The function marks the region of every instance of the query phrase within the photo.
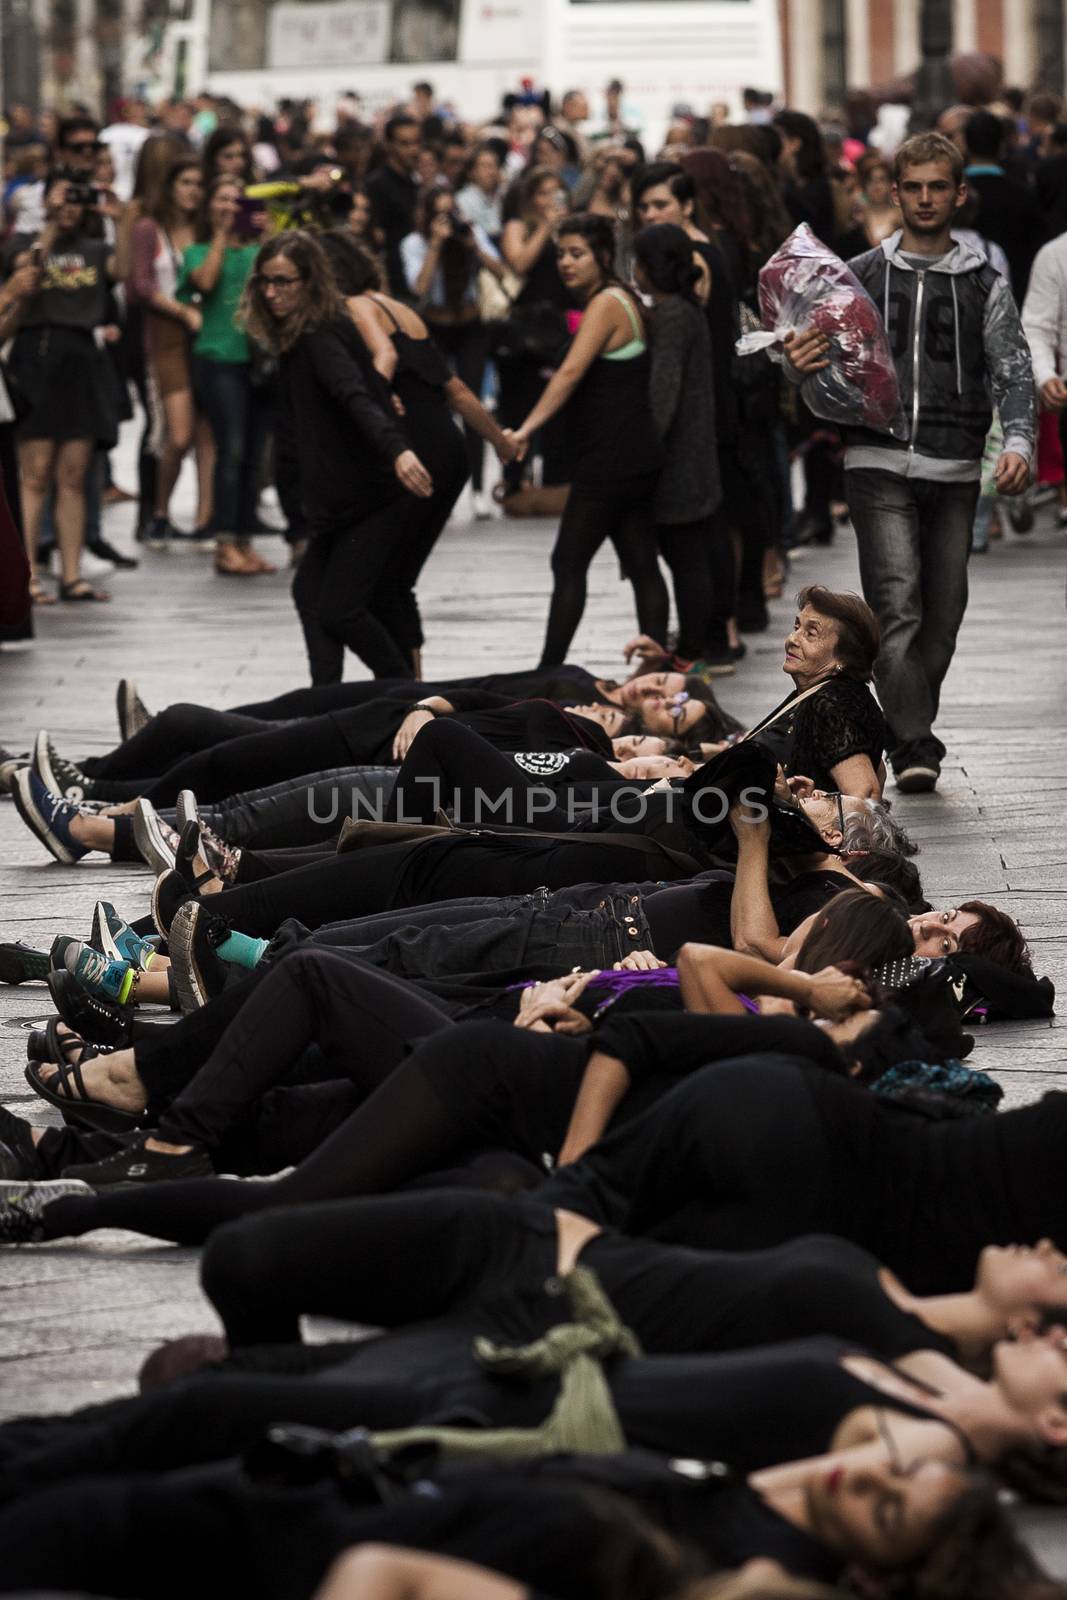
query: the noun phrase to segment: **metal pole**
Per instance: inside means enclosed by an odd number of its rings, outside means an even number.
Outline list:
[[[845,105],[847,83],[846,24],[846,0],[823,0],[823,24],[822,37],[824,68],[824,101],[827,108],[840,109]]]
[[[953,42],[952,0],[922,0],[920,15],[920,35],[921,61],[916,77],[916,89],[912,120],[913,132],[932,127],[941,111],[954,100],[954,92],[949,63]]]

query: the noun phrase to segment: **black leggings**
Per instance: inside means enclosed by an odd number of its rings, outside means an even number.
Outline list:
[[[419,453],[433,480],[433,494],[426,500],[413,499],[406,509],[405,526],[394,535],[389,556],[371,596],[371,608],[379,623],[387,630],[414,669],[414,653],[425,642],[416,593],[418,579],[448,521],[467,478],[466,456],[458,430],[443,405],[432,421],[426,450]]]
[[[412,662],[372,609],[372,597],[391,560],[398,537],[403,537],[409,510],[403,494],[350,528],[337,531],[315,533],[309,542],[293,580],[292,592],[303,630],[313,684],[327,684],[341,681],[345,648],[349,649],[369,667],[375,677],[413,677]]]
[[[388,1076],[347,1121],[291,1173],[275,1181],[235,1183],[224,1178],[184,1180],[60,1199],[47,1208],[47,1237],[77,1236],[104,1227],[124,1227],[181,1244],[202,1244],[221,1223],[261,1210],[306,1205],[322,1200],[387,1192],[461,1158],[472,1151],[504,1147],[539,1163],[546,1152],[554,1155],[566,1130],[587,1057],[584,1041],[507,1029],[505,1023],[481,1022],[451,1029],[443,1016],[444,1030]]]
[[[267,850],[333,842],[344,819],[351,815],[382,816],[398,772],[395,767],[341,767],[244,792],[199,808],[201,819],[231,845],[246,849]]]
[[[303,946],[267,969],[261,982],[254,986],[207,1061],[159,1119],[159,1137],[172,1143],[202,1145],[214,1149],[244,1111],[264,1092],[282,1082],[309,1045],[316,1044],[336,1076],[347,1077],[364,1097],[377,1088],[402,1061],[414,1043],[450,1024],[449,1007],[435,997],[348,956]]]
[[[605,539],[611,538],[624,573],[633,586],[639,630],[656,639],[665,639],[669,620],[669,597],[659,566],[652,526],[652,494],[655,481],[643,478],[611,491],[595,491],[573,484],[562,518],[551,560],[554,583],[541,662],[542,668],[563,664],[586,607],[588,569]]]
[[[88,775],[100,780],[154,779],[180,762],[224,742],[251,734],[274,731],[270,722],[248,713],[215,710],[192,703],[175,703],[153,717],[143,728],[103,756],[83,758],[80,765]]]
[[[144,796],[157,806],[171,806],[183,788],[190,788],[205,802],[221,801],[253,786],[267,785],[351,764],[352,754],[337,718],[329,713],[299,721],[258,727],[237,737],[223,732],[221,742],[214,741],[150,777],[93,779],[93,798],[116,802]],[[206,729],[212,719],[229,719],[230,715],[195,708]]]
[[[458,325],[430,324],[433,341],[443,352],[452,370],[480,401],[489,355],[489,328],[479,319]],[[464,423],[463,428],[468,470],[473,489],[480,492],[483,485],[483,468],[486,445],[484,440],[469,424]]]
[[[696,660],[707,654],[721,654],[727,647],[726,619],[733,611],[734,565],[728,533],[711,516],[686,524],[657,524],[656,541],[671,572],[678,620],[677,655],[686,660]]]
[[[565,806],[555,806],[552,791],[539,779],[524,772],[516,763],[470,729],[450,719],[438,719],[419,730],[399,770],[383,819],[433,822],[439,809],[452,810],[457,820],[490,825],[517,824],[549,831],[564,831],[574,823]],[[614,771],[603,763],[605,779],[614,779]]]

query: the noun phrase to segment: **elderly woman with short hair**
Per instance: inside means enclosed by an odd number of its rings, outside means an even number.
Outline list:
[[[808,778],[810,788],[868,799],[880,799],[886,772],[884,758],[886,727],[883,714],[869,687],[880,646],[880,629],[873,611],[858,595],[809,584],[799,594],[793,627],[785,642],[783,670],[794,682],[790,694],[741,738],[756,740],[776,758],[787,778]],[[626,657],[640,656],[649,669],[672,659],[660,644],[643,635],[626,645]]]

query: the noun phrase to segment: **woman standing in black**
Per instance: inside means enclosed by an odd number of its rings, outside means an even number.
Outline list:
[[[426,323],[411,307],[383,293],[379,268],[371,254],[337,230],[325,235],[322,243],[346,306],[362,336],[378,372],[390,383],[403,407],[404,427],[434,482],[430,498],[408,503],[403,533],[398,526],[393,535],[393,557],[373,596],[373,613],[410,658],[416,678],[422,677],[421,651],[424,638],[415,592],[416,581],[444,528],[470,473],[469,453],[454,422],[453,410],[481,447],[488,441],[504,464],[514,458],[517,450],[460,375],[452,373]]]
[[[556,267],[555,229],[568,211],[569,199],[564,180],[547,167],[536,166],[527,170],[519,183],[515,212],[504,224],[500,245],[503,260],[520,285],[504,285],[506,291],[514,296],[510,312],[494,345],[500,385],[498,416],[502,427],[515,428],[527,415],[545,390],[548,368],[554,363],[566,341],[564,313],[570,302]],[[546,428],[535,449],[543,458],[542,482],[548,487],[566,484],[569,476],[562,427]],[[515,461],[502,475],[507,494],[519,489],[523,475],[520,463]]]
[[[634,590],[639,629],[657,638],[666,635],[669,605],[653,534],[653,501],[663,461],[649,402],[649,351],[637,300],[614,278],[615,235],[609,219],[588,214],[567,218],[558,235],[558,267],[564,286],[586,303],[582,323],[565,358],[515,436],[521,447],[527,444],[547,420],[565,407],[572,458],[571,488],[552,556],[554,583],[541,666],[563,663],[585,608],[587,570],[605,538],[610,538]]]
[[[656,540],[672,574],[678,620],[677,658],[690,664],[714,651],[718,641],[711,637],[714,591],[711,549],[713,539],[712,515],[722,497],[717,454],[709,444],[714,436],[715,416],[711,345],[706,319],[694,293],[699,271],[694,261],[692,243],[682,227],[662,223],[644,229],[635,240],[634,278],[639,289],[653,300],[650,398],[657,433],[667,454],[655,499]]]
[[[261,249],[244,300],[247,331],[281,359],[282,413],[276,439],[279,474],[298,481],[311,539],[293,583],[293,596],[303,626],[313,684],[340,681],[346,645],[367,664],[375,676],[412,677],[412,661],[373,612],[372,597],[394,552],[392,529],[406,514],[409,494],[429,500],[434,484],[397,423],[373,393],[380,384],[359,333],[346,313],[326,258],[315,238],[304,232],[287,232],[272,239]]]

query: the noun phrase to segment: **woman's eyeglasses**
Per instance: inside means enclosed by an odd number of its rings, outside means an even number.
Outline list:
[[[667,708],[672,721],[676,728],[683,715],[686,703],[690,700],[689,692],[681,692],[675,696]]]
[[[269,292],[272,288],[276,290],[288,289],[302,282],[303,274],[290,275],[274,274],[268,274],[260,272],[253,275],[253,281],[260,290],[265,293]]]

